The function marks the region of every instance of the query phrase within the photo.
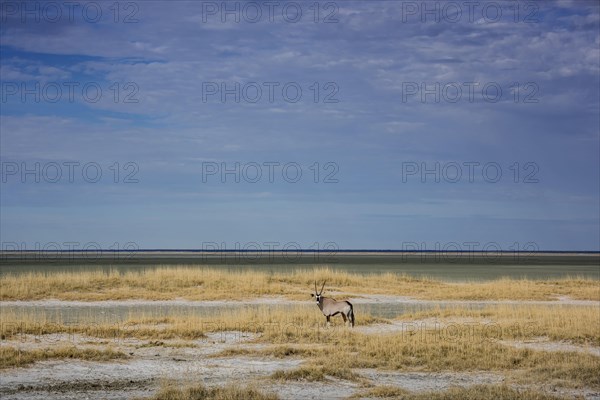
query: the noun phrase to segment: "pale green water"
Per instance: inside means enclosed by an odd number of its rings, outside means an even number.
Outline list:
[[[130,305],[124,304],[105,306],[98,306],[78,304],[74,305],[42,305],[4,305],[0,304],[0,319],[5,320],[7,315],[22,315],[34,320],[45,321],[44,323],[81,324],[123,324],[129,319],[173,317],[208,317],[213,318],[233,312],[245,309],[271,308],[277,310],[285,310],[299,305],[245,305],[241,304],[217,305],[155,305],[147,304]],[[385,302],[366,304],[354,304],[354,310],[358,324],[362,315],[370,315],[390,319],[401,318],[403,314],[412,313],[434,309],[455,307],[456,304],[441,302],[411,303]],[[473,302],[459,305],[471,309],[479,309],[489,306],[489,303]],[[319,315],[319,309],[311,302],[299,306],[313,311]],[[579,305],[536,304],[537,306],[556,307],[583,307]]]
[[[6,312],[28,315],[37,320],[51,322],[61,322],[67,324],[73,324],[82,322],[91,323],[116,323],[127,321],[130,316],[135,318],[188,317],[216,317],[235,311],[243,309],[254,309],[267,307],[283,309],[299,306],[279,305],[244,305],[240,304],[230,305],[201,306],[181,305],[134,305],[88,306],[84,305],[66,306],[34,306],[28,305],[8,306],[0,304],[0,316]],[[369,314],[385,318],[394,318],[405,313],[425,310],[445,306],[441,304],[413,304],[379,303],[377,304],[355,304],[354,308],[358,319],[361,314]],[[318,308],[311,302],[307,302],[304,307],[319,312]],[[474,304],[473,307],[481,307],[481,305]]]

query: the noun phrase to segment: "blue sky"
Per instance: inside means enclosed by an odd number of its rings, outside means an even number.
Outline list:
[[[225,11],[220,2],[160,1],[121,2],[116,15],[113,2],[81,2],[72,10],[60,2],[30,2],[26,11],[22,2],[1,1],[1,138],[2,176],[0,233],[3,247],[74,243],[121,247],[130,242],[141,248],[203,248],[214,242],[227,247],[294,243],[306,248],[331,244],[348,249],[457,248],[536,248],[542,250],[600,250],[600,98],[600,12],[596,1],[482,2],[471,12],[462,1],[453,9],[444,2],[361,1],[318,2],[319,14],[315,16],[314,2],[279,2],[270,18],[268,2],[229,2]],[[234,171],[237,164],[239,173],[220,176],[222,166]],[[258,164],[262,177],[252,183]],[[221,86],[234,92],[221,97]],[[68,179],[68,164],[73,166],[73,179]],[[274,176],[270,182],[268,165],[272,165]],[[39,172],[22,175],[23,168]],[[63,175],[55,180],[56,165]],[[293,182],[298,168],[303,175]],[[103,172],[94,184],[96,170]]]

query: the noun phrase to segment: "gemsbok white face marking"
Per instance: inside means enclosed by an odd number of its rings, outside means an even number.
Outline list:
[[[354,328],[355,317],[354,319],[353,307],[351,303],[347,301],[337,301],[332,298],[321,296],[326,282],[324,282],[320,291],[317,291],[317,285],[315,280],[315,293],[310,295],[315,298],[318,306],[326,318],[328,326],[330,322],[330,317],[339,314],[341,314],[345,324],[348,320],[350,324]]]

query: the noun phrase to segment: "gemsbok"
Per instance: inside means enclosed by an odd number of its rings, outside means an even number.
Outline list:
[[[352,327],[354,327],[355,317],[354,319],[353,307],[351,303],[347,301],[336,301],[335,299],[327,297],[323,297],[322,294],[325,284],[324,282],[320,292],[317,291],[317,284],[315,280],[315,293],[310,296],[315,297],[318,306],[326,318],[328,327],[330,323],[330,317],[340,314],[342,315],[345,326],[348,320],[349,320]]]

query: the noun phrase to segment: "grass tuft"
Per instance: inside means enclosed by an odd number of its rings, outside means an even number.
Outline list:
[[[275,380],[286,381],[309,381],[307,382],[323,381],[327,380],[327,377],[332,377],[347,380],[356,380],[361,377],[347,368],[333,368],[325,366],[307,365],[296,369],[288,371],[279,370],[272,374],[271,378]]]
[[[355,394],[352,398],[379,398],[405,400],[454,400],[458,399],[465,400],[559,400],[574,399],[571,397],[559,397],[530,389],[517,389],[509,387],[505,385],[477,385],[467,388],[460,388],[456,387],[443,391],[438,391],[419,393],[411,393],[401,388],[390,386],[378,386]]]
[[[173,384],[163,385],[156,395],[144,400],[279,400],[275,394],[265,393],[253,387],[245,387],[234,385],[230,385],[222,387],[209,387],[199,384],[185,388],[181,388],[177,387]]]
[[[53,359],[78,359],[96,361],[106,361],[114,359],[120,359],[128,357],[124,353],[110,349],[97,350],[95,349],[83,349],[72,346],[68,346],[56,348],[29,350],[23,350],[16,348],[3,345],[0,349],[0,369],[26,366],[39,361],[43,361]]]

